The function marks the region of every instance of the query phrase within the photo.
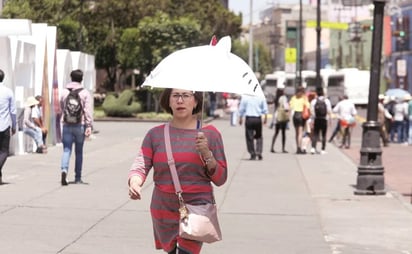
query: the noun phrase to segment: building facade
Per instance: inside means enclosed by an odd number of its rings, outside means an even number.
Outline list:
[[[412,93],[412,75],[407,72],[412,69],[412,54],[411,47],[412,49],[411,31],[412,23],[411,25],[412,9],[412,1],[405,1],[400,5],[401,11],[400,15],[394,15],[386,20],[386,40],[388,45],[386,48],[384,66],[385,79],[387,88],[402,88]]]
[[[298,50],[302,48],[302,69],[314,69],[316,60],[316,31],[314,27],[307,27],[305,22],[316,20],[316,7],[312,5],[303,4],[302,15],[302,32],[299,31],[300,23],[299,5],[283,4],[277,4],[272,7],[265,10],[260,13],[260,18],[262,22],[254,27],[253,32],[254,40],[260,42],[270,50],[272,58],[272,63],[274,71],[287,69],[290,73],[297,69],[296,65],[300,63],[298,57],[300,53]],[[325,51],[329,46],[329,29],[322,29],[321,37],[322,55],[322,66],[326,66],[328,63],[327,51]],[[326,16],[326,9],[322,9],[322,16]],[[302,36],[302,40],[299,39],[300,33]],[[292,57],[289,57],[290,52],[292,52]],[[300,45],[302,42],[302,47]]]
[[[321,68],[330,67],[337,69],[342,68],[355,68],[367,70],[370,64],[371,45],[372,31],[371,27],[372,21],[372,9],[368,6],[348,7],[342,5],[340,0],[326,0],[321,6],[321,21],[337,26],[330,27],[322,25],[321,32]],[[299,64],[299,57],[300,42],[302,41],[302,70],[315,70],[316,66],[316,58],[317,36],[315,25],[317,18],[317,8],[316,4],[304,4],[302,11],[302,40],[299,41],[300,13],[300,5],[277,4],[260,13],[261,23],[255,26],[253,30],[254,40],[260,42],[270,49],[274,71],[287,69],[293,60],[288,58],[289,52],[296,52],[296,64]],[[357,25],[356,37],[345,27]]]

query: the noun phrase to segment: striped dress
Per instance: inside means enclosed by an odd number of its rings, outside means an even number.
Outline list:
[[[199,253],[202,245],[200,242],[185,239],[178,237],[179,225],[179,203],[175,191],[169,167],[167,163],[167,159],[164,136],[164,131],[165,123],[149,130],[144,139],[141,148],[136,157],[129,172],[129,178],[134,175],[139,175],[145,181],[147,176],[152,168],[154,169],[153,176],[154,186],[150,209],[152,218],[154,234],[155,244],[156,249],[162,249],[168,252],[172,251],[178,243],[180,248],[190,253]],[[222,138],[220,132],[212,125],[202,127],[201,131],[207,136],[209,148],[213,154],[217,162],[217,166],[212,172],[208,173],[195,148],[195,140],[198,130],[194,129],[181,129],[170,126],[170,137],[173,154],[183,193],[183,197],[186,203],[193,204],[213,203],[213,191],[212,182],[217,186],[221,186],[226,182],[227,176],[227,165]]]

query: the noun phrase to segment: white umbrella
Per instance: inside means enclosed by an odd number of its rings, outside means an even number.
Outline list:
[[[221,39],[215,46],[209,45],[188,48],[176,51],[165,58],[159,63],[146,79],[142,86],[162,88],[175,88],[195,91],[212,92],[222,92],[251,95],[264,97],[261,87],[254,73],[245,61],[231,52],[231,40],[228,36]]]
[[[394,97],[398,98],[402,98],[401,99],[405,97],[406,96],[410,96],[410,93],[407,91],[403,89],[399,88],[391,88],[393,89],[388,89],[385,93],[386,96]]]

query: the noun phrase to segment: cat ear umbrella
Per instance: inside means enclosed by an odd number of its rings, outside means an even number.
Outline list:
[[[230,52],[231,48],[231,41],[229,36],[225,36],[215,45],[207,45],[187,48],[176,51],[162,60],[148,76],[142,86],[161,88],[172,88],[204,92],[223,92],[241,94],[264,97],[261,87],[253,71],[245,61],[236,55]]]

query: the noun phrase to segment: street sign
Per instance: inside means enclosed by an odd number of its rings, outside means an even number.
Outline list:
[[[400,77],[405,77],[407,73],[407,63],[405,59],[398,59],[396,62],[396,68],[397,76]]]
[[[285,62],[288,63],[296,63],[297,57],[297,49],[295,48],[286,48],[285,51]]]
[[[321,24],[321,28],[327,28],[337,30],[347,30],[348,28],[348,23],[334,22],[321,21],[320,26]],[[317,26],[317,22],[314,20],[310,20],[306,21],[306,27],[310,28],[314,28]]]
[[[294,63],[286,63],[285,66],[285,72],[288,73],[296,73],[296,64]]]

